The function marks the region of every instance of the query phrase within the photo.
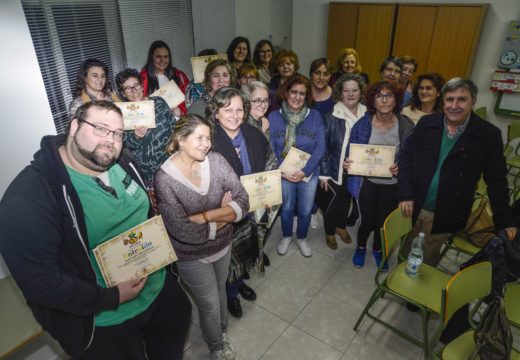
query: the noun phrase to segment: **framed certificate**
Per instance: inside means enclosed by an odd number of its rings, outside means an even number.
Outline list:
[[[123,115],[124,126],[124,130],[135,130],[137,127],[144,126],[148,128],[156,128],[154,102],[150,100],[146,101],[132,102],[115,102],[114,104],[118,106],[121,110]]]
[[[349,158],[353,161],[348,172],[351,175],[356,175],[374,177],[383,177],[390,178],[392,175],[389,169],[395,161],[395,156],[396,146],[373,145],[365,144],[350,144]]]
[[[273,170],[247,175],[241,176],[240,180],[249,196],[249,203],[250,205],[249,212],[255,211],[259,209],[263,209],[267,206],[271,207],[282,203],[281,170]]]
[[[312,155],[305,152],[294,147],[291,147],[279,168],[282,173],[290,174],[305,167],[306,164]],[[312,174],[311,175],[302,179],[303,182],[308,182]]]
[[[223,59],[227,61],[227,54],[218,54],[214,55],[195,57],[191,57],[192,70],[194,78],[194,83],[202,83],[204,80],[204,72],[208,64],[213,61],[219,59]]]
[[[149,96],[155,96],[162,97],[168,104],[170,108],[174,108],[181,104],[181,103],[185,101],[185,95],[180,89],[174,80],[170,80],[170,81],[162,86],[157,90]]]
[[[107,287],[112,287],[129,280],[142,278],[152,273],[177,260],[177,258],[166,230],[161,216],[156,216],[92,249]]]

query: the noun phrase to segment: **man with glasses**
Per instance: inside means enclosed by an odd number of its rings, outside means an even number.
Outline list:
[[[509,240],[513,239],[516,233],[516,222],[510,206],[506,176],[507,172],[503,151],[503,145],[500,130],[474,113],[471,109],[476,102],[478,90],[475,84],[470,80],[454,77],[443,86],[442,91],[444,107],[442,113],[434,113],[421,118],[410,137],[406,141],[399,157],[398,192],[399,206],[405,216],[412,216],[414,228],[405,245],[404,252],[406,256],[410,249],[411,240],[421,231],[426,235],[424,247],[424,262],[435,267],[439,261],[440,250],[448,235],[464,228],[471,210],[477,183],[483,175],[493,212],[493,218],[497,230],[505,229]]]
[[[22,291],[37,320],[61,345],[71,357],[86,359],[181,359],[190,318],[191,305],[184,292],[167,270],[162,269],[142,279],[107,288],[92,251],[98,245],[143,222],[153,213],[142,180],[128,154],[122,152],[123,128],[122,114],[117,106],[107,101],[91,101],[78,109],[70,123],[68,134],[44,137],[32,163],[21,172],[8,188],[0,204],[0,232],[10,235],[0,237],[0,251],[13,277]]]

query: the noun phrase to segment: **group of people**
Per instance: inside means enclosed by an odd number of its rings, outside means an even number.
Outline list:
[[[389,213],[399,206],[405,216],[413,216],[414,232],[426,232],[425,262],[435,267],[446,234],[462,229],[469,214],[477,181],[484,175],[497,229],[506,229],[510,239],[516,234],[515,221],[510,208],[500,130],[471,111],[478,94],[473,81],[455,77],[446,83],[440,74],[422,74],[412,81],[418,66],[413,56],[389,57],[381,63],[380,81],[369,84],[368,74],[363,73],[357,51],[349,48],[342,50],[333,66],[325,57],[312,61],[307,77],[299,73],[298,55],[290,49],[275,50],[269,40],[260,40],[252,53],[248,38],[236,37],[227,48],[227,60],[217,59],[206,65],[203,84],[196,84],[172,64],[171,50],[163,40],[152,43],[143,69],[126,69],[115,75],[115,90],[109,86],[107,66],[94,58],[82,62],[70,111],[71,120],[66,134],[44,137],[32,163],[21,172],[7,190],[0,204],[0,232],[11,235],[0,239],[0,252],[38,321],[71,356],[86,359],[181,359],[191,314],[190,294],[198,309],[201,329],[212,359],[234,359],[236,352],[227,335],[228,312],[237,317],[243,316],[239,298],[254,300],[257,295],[245,282],[253,269],[263,270],[271,262],[262,249],[270,233],[266,225],[257,223],[249,211],[249,199],[239,177],[278,168],[293,147],[311,155],[303,168],[282,175],[281,238],[276,246],[278,255],[286,255],[293,239],[303,257],[313,256],[308,234],[313,214],[320,208],[324,219],[324,240],[331,249],[338,249],[337,238],[346,243],[353,242],[346,228],[358,224],[353,266],[364,267],[369,237],[373,232],[372,254],[378,267],[382,261],[380,229]],[[162,269],[146,277],[107,288],[92,251],[96,246],[160,213],[179,261],[170,269]],[[354,161],[349,158],[350,143],[395,146],[395,161],[389,168],[390,178],[348,175]],[[154,101],[156,127],[124,131],[122,113],[113,101]],[[186,95],[186,101],[173,108],[153,92],[172,79]],[[198,55],[217,54],[209,48]]]

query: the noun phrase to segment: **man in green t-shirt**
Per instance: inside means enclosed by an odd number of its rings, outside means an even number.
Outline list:
[[[71,357],[86,359],[181,359],[191,315],[191,305],[185,293],[169,270],[162,269],[142,279],[107,288],[92,252],[96,246],[145,221],[152,213],[149,200],[136,166],[122,148],[124,134],[122,114],[118,107],[108,101],[92,101],[80,107],[71,121],[68,134],[44,137],[31,165],[25,168],[8,188],[0,204],[0,233],[10,235],[0,237],[0,250],[10,271],[23,293],[37,320],[61,345]]]
[[[513,239],[516,233],[516,222],[510,207],[506,176],[507,172],[503,151],[501,132],[497,127],[477,116],[472,110],[477,98],[478,89],[470,79],[453,78],[443,86],[442,92],[444,107],[442,113],[436,113],[422,117],[404,145],[399,158],[398,189],[399,206],[405,216],[412,216],[414,228],[405,245],[404,254],[408,253],[411,241],[421,230],[426,235],[424,247],[424,262],[433,266],[438,265],[440,249],[448,236],[464,228],[471,210],[476,186],[482,175],[487,186],[495,224],[498,230],[505,229],[509,240]]]

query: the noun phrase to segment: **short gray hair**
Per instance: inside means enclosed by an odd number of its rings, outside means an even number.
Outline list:
[[[365,81],[361,75],[353,73],[347,73],[349,74],[344,74],[339,77],[334,84],[332,92],[332,98],[337,102],[342,101],[342,97],[343,87],[344,83],[348,81],[353,81],[357,82],[360,90],[361,99],[363,98],[363,94],[365,86]]]
[[[242,85],[241,87],[241,91],[247,95],[249,98],[253,92],[257,89],[263,89],[267,91],[269,94],[269,90],[267,86],[263,82],[259,81],[252,81],[250,82]]]
[[[206,108],[206,119],[207,119],[213,122],[213,124],[217,123],[216,115],[220,109],[224,107],[229,106],[230,102],[233,97],[240,97],[243,103],[244,113],[244,121],[246,121],[249,115],[250,107],[249,101],[249,97],[238,89],[231,87],[225,87],[218,90],[217,91]]]
[[[443,98],[447,92],[451,92],[456,90],[460,88],[466,88],[470,93],[473,101],[477,101],[478,88],[472,80],[468,79],[464,79],[459,77],[456,77],[451,79],[445,83],[441,90]]]

